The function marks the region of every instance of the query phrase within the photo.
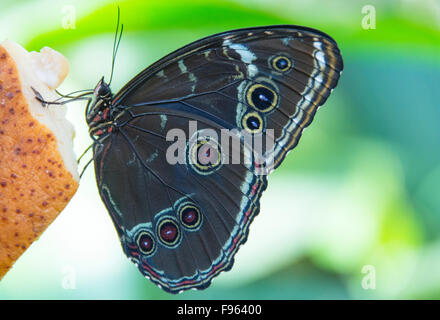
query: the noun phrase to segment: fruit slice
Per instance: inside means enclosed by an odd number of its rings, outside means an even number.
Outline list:
[[[6,41],[0,45],[0,280],[20,256],[43,232],[53,221],[64,208],[77,190],[79,178],[73,147],[74,128],[65,118],[65,106],[53,105],[43,106],[35,97],[34,88],[48,102],[58,98],[54,90],[64,79],[68,72],[68,62],[61,54],[47,47],[38,52],[28,52],[16,43]]]

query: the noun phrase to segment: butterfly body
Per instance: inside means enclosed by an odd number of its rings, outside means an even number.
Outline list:
[[[102,78],[95,88],[93,102],[88,106],[86,117],[94,143],[95,174],[101,197],[109,212],[120,238],[124,252],[138,267],[142,274],[167,291],[173,293],[192,288],[206,288],[221,271],[231,269],[238,247],[246,241],[250,224],[259,211],[260,198],[267,185],[266,174],[278,167],[288,152],[295,147],[304,128],[310,124],[318,107],[323,104],[336,84],[343,66],[339,50],[333,39],[319,31],[297,26],[270,26],[229,31],[199,40],[168,55],[137,75],[114,96]],[[267,165],[257,161],[254,154],[255,140],[250,144],[245,141],[244,136],[261,138],[266,149],[272,140],[271,148],[260,153],[271,160],[262,175],[261,168]],[[170,150],[178,137],[170,132],[177,132],[185,137],[184,151],[176,162],[170,163]],[[223,140],[225,130],[232,140]],[[233,157],[234,151],[240,161]]]

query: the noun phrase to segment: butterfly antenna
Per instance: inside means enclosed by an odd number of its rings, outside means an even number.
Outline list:
[[[121,24],[121,29],[119,32],[120,16],[120,9],[118,5],[118,10],[117,25],[114,39],[112,57],[112,62],[110,78],[109,83],[110,86],[113,76],[115,61],[117,53],[121,39],[123,30],[123,24]]]

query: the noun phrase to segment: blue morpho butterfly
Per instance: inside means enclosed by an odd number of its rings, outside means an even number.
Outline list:
[[[164,57],[134,77],[115,96],[103,77],[95,88],[75,97],[68,95],[62,96],[77,99],[90,96],[85,115],[92,136],[96,179],[101,198],[109,212],[118,233],[124,253],[138,266],[141,273],[170,294],[193,288],[201,289],[208,287],[214,277],[232,268],[235,253],[247,238],[250,224],[258,213],[260,198],[267,185],[267,178],[252,155],[243,133],[271,139],[271,169],[278,167],[288,152],[295,147],[303,131],[311,122],[318,107],[324,103],[337,83],[343,67],[343,61],[336,43],[331,37],[317,30],[293,25],[280,25],[233,30],[213,35],[187,45]],[[183,151],[183,160],[171,164],[166,153],[176,140],[167,138],[167,134],[177,128],[189,139]],[[222,140],[203,135],[207,128],[221,136],[221,130],[227,129],[238,137],[240,161],[230,161],[229,149]],[[113,51],[112,74],[116,52],[121,36],[118,40],[119,14]],[[196,134],[191,133],[191,122],[198,124]],[[199,154],[211,161],[200,161]]]

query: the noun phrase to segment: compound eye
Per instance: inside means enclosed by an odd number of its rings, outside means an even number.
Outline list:
[[[104,78],[101,78],[101,79],[96,86],[94,90],[94,95],[100,97],[100,98],[104,98],[110,95],[112,93],[108,84],[104,82]]]
[[[101,83],[103,84],[99,87],[98,91],[98,95],[101,97],[104,97],[108,96],[110,92],[110,88],[109,87],[106,83]]]

